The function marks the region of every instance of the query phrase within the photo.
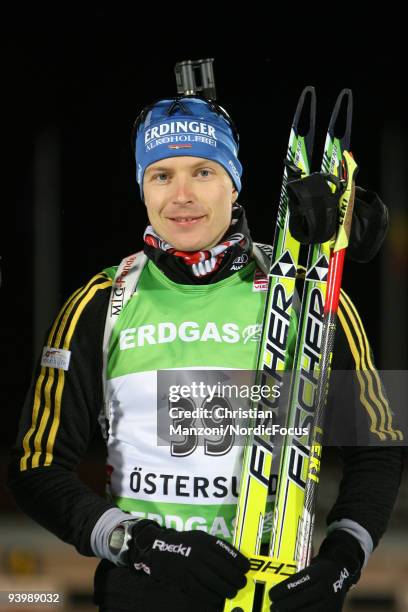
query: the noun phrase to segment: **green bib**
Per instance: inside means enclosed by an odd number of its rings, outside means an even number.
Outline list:
[[[139,516],[156,520],[162,525],[180,530],[201,529],[228,540],[232,537],[243,451],[243,447],[232,444],[228,450],[223,446],[210,448],[206,441],[197,439],[183,455],[159,441],[157,431],[158,406],[166,405],[167,398],[157,396],[158,370],[255,370],[266,294],[266,283],[259,283],[259,271],[254,262],[222,281],[207,285],[181,285],[170,280],[149,260],[141,274],[135,294],[128,300],[117,319],[110,336],[106,372],[106,397],[109,428],[107,464],[110,477],[107,494],[121,508]],[[289,344],[293,351],[296,338],[296,320],[292,319],[289,329]],[[270,496],[265,531],[268,527],[272,500]],[[105,271],[114,280],[117,268],[111,268]]]

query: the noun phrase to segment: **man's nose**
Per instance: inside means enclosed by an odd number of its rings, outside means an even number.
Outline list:
[[[193,201],[193,197],[192,182],[190,177],[180,175],[180,176],[174,178],[173,184],[174,190],[173,195],[173,199],[174,203],[180,204],[184,204],[189,203]]]

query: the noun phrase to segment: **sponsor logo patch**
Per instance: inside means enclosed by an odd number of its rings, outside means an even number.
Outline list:
[[[41,366],[46,367],[50,367],[59,369],[68,370],[71,356],[71,351],[62,349],[58,349],[51,347],[45,346],[42,353]]]
[[[262,325],[260,324],[254,324],[248,326],[243,330],[242,335],[245,344],[250,340],[256,342],[258,342],[260,339],[262,329]]]
[[[229,160],[228,162],[228,166],[229,166],[233,175],[239,180],[240,178],[239,172],[238,171],[232,160]]]
[[[187,149],[192,148],[192,145],[190,144],[177,144],[173,145],[169,145],[169,149],[175,149],[173,150],[182,149]]]
[[[255,271],[253,279],[253,286],[252,290],[255,292],[260,291],[267,291],[268,287],[268,279],[267,275],[263,273],[258,267]]]
[[[230,268],[231,270],[236,271],[242,269],[242,267],[246,264],[248,260],[248,257],[245,253],[235,258],[232,265]]]

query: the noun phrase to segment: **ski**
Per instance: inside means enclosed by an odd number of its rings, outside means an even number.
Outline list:
[[[336,327],[337,312],[339,302],[345,253],[349,240],[355,193],[355,177],[357,170],[357,166],[353,158],[348,151],[344,151],[347,186],[340,199],[339,207],[340,211],[339,230],[330,257],[328,276],[326,301],[324,306],[321,354],[318,383],[316,391],[313,431],[310,459],[305,487],[303,511],[300,523],[300,532],[298,542],[298,569],[302,569],[309,564],[311,556],[315,509],[318,488],[323,438],[324,410],[327,398]]]
[[[225,611],[252,612],[256,581],[265,583],[262,610],[269,610],[270,604],[268,593],[270,587],[300,569],[306,558],[313,528],[312,511],[316,497],[316,469],[309,471],[310,448],[314,451],[310,465],[315,464],[319,441],[316,432],[321,431],[325,396],[318,386],[323,370],[327,390],[329,368],[321,356],[321,340],[326,330],[328,318],[323,322],[323,312],[326,308],[326,289],[332,245],[330,241],[309,248],[290,388],[286,426],[291,427],[308,425],[308,437],[286,439],[284,446],[275,443],[273,438],[254,436],[248,441],[245,451],[234,538],[234,545],[251,558],[251,569],[247,585],[233,600],[227,600]],[[299,259],[300,244],[291,236],[288,228],[289,212],[286,186],[288,174],[285,168],[275,233],[272,258],[257,368],[262,384],[278,382],[282,384],[282,372],[288,371],[287,328],[284,346],[277,351],[273,335],[274,317],[286,314],[288,326],[292,315],[296,276]],[[337,99],[328,128],[320,170],[342,178],[342,163],[345,150],[349,148],[352,110],[352,95],[350,90],[343,90]],[[302,176],[309,174],[314,134],[316,98],[312,86],[302,92],[293,121],[286,160],[302,170]],[[274,466],[279,466],[278,485],[273,512],[272,527],[268,558],[259,554],[265,520],[269,509],[267,505],[268,490],[271,477],[272,460]],[[308,93],[310,97],[309,131],[303,136],[298,127],[305,119],[305,98]],[[337,124],[342,103],[347,102],[346,118],[344,134],[339,137]],[[275,405],[264,406],[256,405],[258,411],[267,408],[274,410],[274,423],[282,421],[282,406],[275,401]],[[350,210],[350,194],[344,194],[340,202]],[[316,397],[320,397],[319,424],[315,420]],[[304,509],[306,485],[308,486],[307,509]]]
[[[313,528],[311,517],[305,513],[306,487],[310,490],[307,505],[311,508],[311,496],[316,499],[317,483],[312,492],[307,484],[311,474],[316,475],[316,464],[320,466],[321,447],[316,439],[316,431],[322,432],[324,401],[320,390],[323,378],[323,371],[327,370],[324,338],[327,331],[328,320],[324,315],[328,296],[333,288],[329,271],[332,267],[332,254],[333,244],[331,240],[325,243],[313,245],[309,248],[294,360],[288,414],[288,427],[307,427],[308,433],[304,436],[287,437],[278,477],[278,487],[275,501],[272,532],[269,556],[277,558],[294,558],[298,570],[303,569],[310,560],[311,540]],[[343,159],[350,146],[352,115],[352,92],[348,89],[343,89],[337,98],[327,131],[321,165],[321,172],[329,173],[343,179]],[[265,588],[263,610],[269,610],[270,602]],[[339,136],[339,123],[345,124],[344,132]],[[346,189],[338,205],[342,206],[343,199],[349,195]],[[320,402],[320,418],[316,421]],[[324,384],[327,390],[328,376]],[[345,117],[340,114],[343,109]],[[340,225],[337,238],[341,231]]]
[[[268,290],[266,298],[257,364],[257,384],[272,386],[277,383],[282,389],[283,372],[289,370],[287,344],[289,336],[289,326],[294,315],[293,300],[295,292],[296,274],[299,259],[300,243],[291,236],[289,228],[288,196],[287,192],[288,168],[285,166],[274,237],[271,264],[268,276]],[[272,455],[275,464],[279,466],[279,450],[274,448],[273,439],[266,435],[257,435],[251,434],[245,448],[233,542],[236,547],[249,557],[259,554],[266,511],[272,511],[266,506],[271,481]],[[296,166],[306,175],[310,172],[310,161],[312,157],[315,127],[316,103],[315,89],[307,86],[302,92],[297,105],[291,129],[286,158],[287,162]],[[255,592],[253,580],[249,579],[245,588],[240,590],[236,598],[227,601],[224,608],[225,612],[241,610],[247,612],[252,611]],[[251,407],[259,413],[274,411],[274,424],[279,417],[279,398],[269,401],[264,398],[259,402],[253,402]],[[252,428],[263,423],[262,419],[258,418],[250,424]],[[289,569],[291,574],[296,569],[291,558]]]

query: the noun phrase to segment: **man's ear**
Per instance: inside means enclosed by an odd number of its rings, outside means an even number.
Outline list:
[[[235,187],[232,191],[231,201],[232,205],[235,203],[238,197],[238,192],[236,188]]]

